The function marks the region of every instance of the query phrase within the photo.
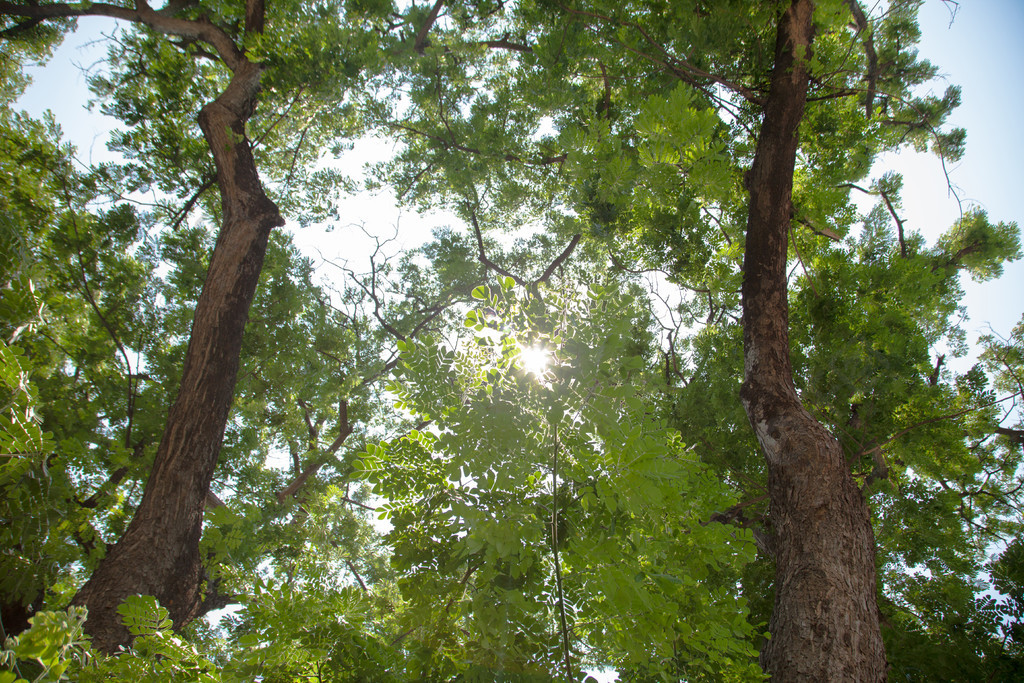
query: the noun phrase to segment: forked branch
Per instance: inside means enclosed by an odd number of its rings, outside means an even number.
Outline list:
[[[563,265],[575,249],[582,237],[580,233],[574,235],[564,250],[554,259],[540,276],[533,281],[529,281],[507,270],[490,259],[487,254],[483,239],[482,232],[475,209],[466,203],[465,208],[472,224],[478,248],[478,258],[485,267],[513,280],[517,285],[533,290],[541,283],[548,281],[556,269]]]

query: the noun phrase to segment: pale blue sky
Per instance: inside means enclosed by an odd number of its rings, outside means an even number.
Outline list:
[[[962,87],[962,105],[952,115],[951,122],[968,130],[965,158],[950,168],[951,179],[966,207],[974,204],[988,211],[991,220],[1024,224],[1024,129],[1020,121],[1024,111],[1024,76],[1024,0],[962,0],[951,26],[949,5],[941,0],[926,0],[921,9],[922,40],[919,53],[936,65],[949,82]],[[904,175],[904,214],[908,227],[924,234],[930,243],[950,226],[960,213],[957,204],[948,194],[941,165],[934,156],[906,152],[886,161]],[[990,326],[1005,337],[1024,311],[1024,260],[1007,265],[1000,281],[977,285],[965,277],[966,303],[971,320],[966,324],[972,342]],[[935,86],[936,95],[943,92],[946,83]]]

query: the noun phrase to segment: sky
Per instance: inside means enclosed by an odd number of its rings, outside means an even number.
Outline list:
[[[962,86],[962,106],[953,113],[950,123],[968,129],[967,150],[964,159],[948,168],[951,181],[964,206],[985,208],[991,220],[1024,224],[1024,129],[1018,120],[1024,110],[1024,79],[1019,75],[1024,58],[1024,0],[961,0],[958,5],[948,0],[925,0],[920,15],[923,36],[919,53],[938,66],[943,79],[933,85],[934,94],[941,95],[948,83]],[[82,69],[97,69],[106,49],[95,41],[114,28],[113,20],[86,17],[79,22],[79,32],[69,37],[46,66],[33,70],[35,82],[19,103],[36,116],[46,109],[52,110],[68,139],[77,145],[83,162],[114,159],[105,148],[106,136],[113,122],[83,108],[89,97]],[[935,156],[907,151],[883,158],[873,173],[874,178],[890,168],[904,175],[903,209],[901,213],[908,230],[920,231],[931,245],[960,216],[960,206],[949,192],[941,162]],[[1005,337],[1024,314],[1024,261],[1007,265],[1000,281],[977,284],[964,277],[965,301],[970,318],[966,325],[970,343],[979,335],[992,332]],[[387,198],[360,197],[346,205],[345,219],[365,224],[375,233],[389,235],[395,225],[401,226],[398,239],[391,247],[396,251],[406,244],[418,244],[431,227],[445,222],[445,216],[420,217],[415,214],[401,214]],[[308,229],[297,234],[297,242],[313,257],[321,256],[335,261],[344,258],[343,249],[352,252],[351,229],[327,233]],[[953,367],[965,370],[970,361],[962,361]]]
[[[961,161],[948,167],[951,180],[966,208],[975,206],[986,210],[991,221],[1014,222],[1024,227],[1024,129],[1019,120],[1024,109],[1024,77],[1020,76],[1024,60],[1024,0],[961,0],[958,7],[941,0],[926,0],[920,14],[922,37],[918,52],[938,67],[944,81],[936,84],[933,92],[940,96],[947,83],[962,86],[962,105],[951,115],[950,124],[967,129],[966,153]],[[903,213],[908,228],[922,233],[930,244],[953,224],[961,210],[949,192],[941,163],[932,154],[917,154],[910,151],[884,158],[885,165],[904,174]],[[969,341],[992,331],[1005,338],[1024,313],[1024,260],[1006,266],[1001,279],[980,285],[964,277],[965,301],[970,319],[966,324]],[[951,23],[951,8],[957,12]]]

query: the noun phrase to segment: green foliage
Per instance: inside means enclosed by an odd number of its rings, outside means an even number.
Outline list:
[[[322,574],[303,582],[278,582],[260,577],[254,583],[254,591],[236,617],[237,631],[235,656],[228,669],[233,677],[246,681],[260,675],[269,680],[302,680],[309,676],[317,676],[329,681],[406,681],[402,674],[404,663],[399,653],[389,644],[390,638],[378,630],[381,617],[372,597],[357,586],[341,586],[331,581],[329,576]]]
[[[74,19],[58,19],[54,21],[21,23],[13,20],[9,17],[2,17],[0,23],[5,40],[0,48],[0,103],[5,114],[9,112],[11,107],[22,94],[31,80],[29,76],[23,73],[23,65],[31,63],[45,63],[51,55],[53,50],[68,30],[74,28]]]
[[[605,664],[698,677],[726,670],[752,676],[753,653],[742,643],[751,630],[742,603],[727,597],[728,578],[753,557],[750,537],[706,520],[730,504],[728,493],[683,445],[678,434],[653,417],[647,391],[642,318],[630,296],[596,284],[583,293],[544,291],[544,299],[516,293],[510,278],[494,288],[477,287],[472,294],[482,304],[467,314],[465,324],[472,334],[451,347],[432,341],[404,344],[401,371],[390,389],[402,408],[432,425],[368,449],[357,466],[387,503],[381,508],[393,527],[388,536],[406,600],[412,637],[446,652],[455,661],[499,666],[507,672],[557,672],[561,638],[570,638],[575,656]],[[528,349],[544,349],[549,367],[528,372],[523,361]],[[571,637],[557,626],[559,612],[571,604]],[[468,630],[468,640],[461,643],[456,630]]]
[[[1021,258],[1020,234],[1016,223],[991,225],[985,211],[975,209],[970,211],[955,223],[951,229],[941,237],[938,247],[949,257],[948,264],[967,270],[976,282],[997,278],[1002,274],[1002,264],[1007,261],[1011,262]]]
[[[36,671],[32,683],[69,680],[86,682],[115,680],[160,681],[185,681],[197,683],[216,683],[223,680],[216,664],[198,653],[193,646],[173,634],[166,610],[151,596],[131,596],[119,607],[118,612],[134,637],[132,647],[116,655],[105,656],[94,653],[84,632],[88,611],[83,607],[72,607],[60,612],[42,611],[31,617],[31,627],[16,637],[8,638],[0,657],[0,666],[19,671],[23,677],[30,670]],[[7,671],[0,671],[0,681],[7,683],[22,683],[27,680]]]
[[[0,680],[4,683],[46,683],[53,681],[69,680],[68,667],[85,665],[89,660],[89,646],[83,628],[87,613],[85,608],[73,607],[64,612],[39,612],[30,619],[31,627],[16,637],[8,637],[0,654],[0,666],[9,670],[0,672]],[[30,679],[23,678],[27,671],[39,671]]]
[[[62,554],[54,546],[59,544],[52,531],[61,526],[60,510],[49,497],[60,490],[61,476],[57,473],[55,482],[50,467],[54,443],[52,434],[43,431],[36,413],[36,395],[30,379],[30,367],[22,349],[3,343],[0,347],[0,393],[3,403],[0,407],[0,521],[0,546],[7,550],[0,555],[0,590],[7,601],[19,604],[28,604],[36,600],[40,588],[53,579],[55,572],[51,563]]]
[[[124,122],[111,143],[124,162],[90,169],[75,165],[52,120],[0,113],[0,452],[0,598],[33,622],[4,652],[0,683],[18,679],[248,681],[550,680],[586,666],[614,666],[623,680],[757,680],[754,654],[772,606],[771,559],[754,553],[753,531],[767,532],[763,464],[737,396],[743,372],[738,293],[747,205],[744,178],[757,138],[772,59],[777,3],[743,0],[635,4],[604,0],[447,3],[424,43],[414,45],[430,8],[376,0],[269,3],[264,32],[243,34],[243,2],[204,1],[176,8],[176,16],[221,26],[263,70],[259,105],[247,128],[260,171],[282,209],[300,224],[340,221],[338,201],[355,186],[332,161],[365,130],[402,139],[371,179],[418,208],[448,207],[480,229],[479,242],[452,228],[389,262],[378,240],[368,274],[346,269],[333,291],[282,231],[273,232],[246,334],[234,406],[212,486],[201,543],[210,603],[236,605],[217,627],[200,625],[176,634],[154,598],[134,596],[120,610],[136,641],[118,656],[88,658],[81,611],[58,612],[122,531],[138,502],[175,388],[221,211],[211,162],[194,118],[224,88],[230,73],[201,43],[134,28],[117,34],[107,69],[91,80],[99,108]],[[1017,227],[969,210],[934,246],[892,224],[902,180],[887,174],[869,187],[885,200],[861,217],[849,197],[879,153],[909,145],[954,160],[963,152],[964,132],[945,128],[961,92],[953,86],[937,97],[922,87],[938,70],[916,56],[916,1],[893,1],[870,24],[879,68],[869,93],[868,62],[844,1],[817,2],[812,92],[801,126],[791,234],[791,343],[796,385],[808,409],[834,432],[873,507],[886,641],[894,679],[1011,680],[1021,677],[1021,425],[992,402],[1024,390],[1024,322],[1005,339],[989,335],[978,366],[955,374],[934,359],[966,352],[958,272],[988,280],[1021,254]],[[5,18],[0,78],[5,105],[24,85],[20,62],[43,57],[68,22],[16,27]],[[528,294],[507,278],[487,288],[480,253],[532,282],[578,233],[577,251]],[[526,226],[542,231],[510,246],[490,230]],[[392,527],[383,540],[367,519],[373,507]],[[654,302],[662,286],[683,292],[678,300]],[[656,269],[657,293],[635,274]],[[546,368],[527,368],[529,354],[547,355]],[[155,206],[138,208],[141,192],[156,192]],[[653,333],[652,310],[663,318],[660,338]],[[398,364],[386,392],[379,380]]]
[[[0,657],[0,681],[7,683],[27,683],[26,676],[34,683],[66,680],[83,681],[177,681],[192,683],[242,682],[255,680],[298,681],[314,675],[326,681],[384,681],[415,680],[402,676],[403,662],[384,640],[368,631],[365,622],[373,610],[361,591],[267,584],[258,579],[254,585],[256,592],[240,616],[250,630],[234,640],[231,659],[216,657],[216,648],[205,645],[214,656],[202,653],[196,645],[202,640],[184,638],[173,633],[167,611],[151,596],[130,596],[117,610],[134,637],[132,646],[110,657],[92,651],[83,629],[87,615],[84,607],[73,607],[64,612],[39,612],[31,619],[31,627],[15,638],[8,638]]]
[[[3,119],[4,144],[0,150],[0,162],[13,170],[5,179],[3,201],[10,228],[19,234],[2,260],[3,303],[0,307],[0,331],[24,353],[26,377],[37,387],[34,408],[44,429],[51,434],[50,452],[38,458],[35,476],[43,487],[28,485],[9,497],[13,504],[29,504],[23,496],[32,495],[31,506],[14,517],[4,562],[17,561],[18,567],[6,566],[3,599],[6,604],[32,604],[40,610],[48,587],[54,595],[68,589],[69,568],[102,552],[96,527],[109,524],[115,534],[124,517],[111,509],[121,502],[89,488],[130,462],[153,436],[159,421],[146,409],[167,399],[159,383],[142,383],[137,357],[152,341],[160,318],[152,285],[153,255],[143,239],[146,219],[124,202],[91,212],[85,206],[96,198],[95,175],[76,171],[70,161],[72,150],[58,143],[56,126],[36,123],[22,116]],[[9,593],[7,581],[19,587]]]
[[[997,610],[1005,620],[1002,625],[1008,632],[1012,645],[1012,651],[1017,657],[1019,664],[1024,652],[1024,543],[1019,539],[1010,542],[1000,555],[990,563],[989,568],[993,581],[993,588],[1001,594],[1002,598],[997,605]]]
[[[407,72],[409,96],[384,124],[404,132],[408,146],[381,170],[415,202],[443,201],[477,209],[480,223],[523,225],[540,218],[550,232],[573,230],[592,239],[587,243],[618,272],[657,269],[666,281],[688,289],[671,305],[663,375],[677,385],[647,396],[651,414],[668,416],[707,465],[744,497],[744,507],[729,513],[738,526],[764,526],[763,465],[736,396],[743,371],[737,298],[748,199],[744,181],[759,131],[774,42],[771,3],[686,3],[639,6],[595,0],[557,8],[549,3],[521,3],[501,14],[456,13],[430,37],[435,52]],[[961,94],[954,85],[936,97],[922,87],[938,70],[917,56],[917,2],[895,2],[869,22],[876,69],[870,76],[864,33],[851,30],[849,2],[816,3],[812,89],[802,121],[793,196],[791,338],[795,382],[807,407],[838,437],[874,511],[886,613],[912,639],[890,638],[890,659],[899,667],[946,651],[991,673],[998,669],[1000,622],[975,583],[994,544],[1020,534],[1019,450],[991,402],[1023,389],[1011,370],[1020,340],[992,343],[983,367],[953,375],[936,356],[966,353],[959,271],[981,279],[999,276],[1003,263],[1020,257],[1017,226],[991,223],[982,211],[969,211],[935,246],[891,223],[899,208],[899,176],[883,176],[870,188],[884,199],[864,218],[850,200],[850,190],[868,175],[876,155],[908,145],[954,160],[963,153],[964,131],[946,127]],[[404,495],[422,505],[436,497],[449,520],[418,532],[417,552],[439,538],[437,570],[457,561],[472,569],[461,548],[472,535],[451,501],[457,479],[444,454],[457,451],[441,428],[388,447],[378,474],[409,488],[412,480],[431,483]],[[472,382],[434,380],[405,403],[425,420],[444,422],[459,414]],[[770,562],[762,559],[743,578],[758,622],[768,618]],[[408,349],[406,358],[461,375],[463,346]],[[939,612],[919,609],[924,602],[944,600],[971,626],[945,637]],[[504,410],[493,397],[495,412],[515,426],[495,424],[494,433],[535,432],[516,423],[524,398]],[[531,49],[483,51],[472,45],[498,36]],[[482,464],[465,476],[488,482],[503,469]],[[422,591],[458,590],[459,573]],[[422,506],[394,511],[403,524],[422,515]],[[508,368],[498,363],[481,371],[501,376]],[[502,453],[508,447],[487,444],[477,450]],[[504,386],[481,385],[491,398]]]
[[[40,427],[33,406],[35,397],[26,367],[27,362],[18,358],[24,354],[20,348],[3,343],[0,347],[0,389],[5,397],[0,418],[0,452],[12,462],[22,457],[39,464],[48,452],[52,450],[52,435],[44,433]]]
[[[222,680],[217,664],[198,652],[194,646],[173,633],[167,610],[151,596],[129,596],[118,608],[118,613],[134,638],[131,647],[124,653],[96,660],[95,666],[82,668],[78,673],[81,681],[122,680],[155,681],[184,681],[199,683],[217,683]]]

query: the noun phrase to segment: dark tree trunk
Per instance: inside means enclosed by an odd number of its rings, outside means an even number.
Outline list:
[[[108,653],[131,639],[115,610],[126,597],[137,593],[156,596],[168,610],[177,628],[203,613],[202,564],[199,549],[204,504],[217,460],[233,396],[244,328],[262,267],[270,231],[284,222],[278,209],[262,189],[244,126],[254,109],[259,86],[260,67],[247,61],[236,63],[230,83],[220,97],[203,108],[198,119],[215,160],[222,201],[223,221],[195,314],[178,397],[169,412],[167,423],[141,503],[124,535],[72,601],[89,607],[87,627],[95,645]]]
[[[29,604],[25,604],[16,599],[8,601],[6,599],[0,602],[0,642],[5,642],[7,637],[14,636],[30,627],[29,621],[35,612],[39,610],[44,602],[44,594],[41,590],[37,597]]]
[[[770,514],[776,557],[776,600],[770,623],[771,638],[762,653],[763,668],[777,681],[884,681],[887,667],[880,631],[876,598],[874,538],[865,501],[855,485],[837,440],[803,408],[793,383],[788,340],[787,255],[792,206],[791,197],[799,127],[806,101],[809,79],[806,62],[811,53],[813,33],[813,1],[795,0],[780,19],[772,78],[754,160],[748,179],[750,198],[742,295],[746,378],[740,395],[767,462]]]

